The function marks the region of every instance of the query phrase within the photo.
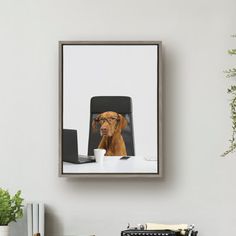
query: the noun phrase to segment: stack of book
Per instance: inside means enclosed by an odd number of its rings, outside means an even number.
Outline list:
[[[39,234],[41,235],[39,236],[44,236],[45,215],[45,208],[43,203],[28,203],[27,206],[27,226],[28,236],[33,236]]]

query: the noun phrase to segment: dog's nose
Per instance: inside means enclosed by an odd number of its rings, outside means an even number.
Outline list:
[[[107,127],[101,127],[101,131],[103,132],[107,132]]]

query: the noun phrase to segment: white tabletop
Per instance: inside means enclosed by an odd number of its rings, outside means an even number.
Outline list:
[[[70,163],[66,162],[63,162],[63,172],[64,174],[71,173],[157,173],[157,161],[155,160],[148,160],[143,157],[139,156],[133,156],[126,160],[120,160],[121,156],[109,156],[104,158],[103,164],[97,163],[75,164]]]

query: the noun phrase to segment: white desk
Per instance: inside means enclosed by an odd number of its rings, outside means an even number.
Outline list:
[[[145,158],[138,156],[133,156],[126,160],[120,160],[120,156],[108,156],[110,157],[105,157],[103,164],[98,163],[74,164],[66,162],[63,162],[63,172],[64,174],[71,173],[157,173],[157,161],[151,160],[146,160]]]

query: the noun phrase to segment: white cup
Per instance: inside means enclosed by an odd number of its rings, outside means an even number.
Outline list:
[[[104,159],[104,154],[105,156],[106,150],[104,149],[94,149],[94,154],[96,162],[102,164]]]

